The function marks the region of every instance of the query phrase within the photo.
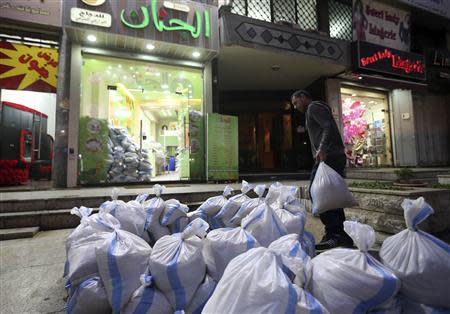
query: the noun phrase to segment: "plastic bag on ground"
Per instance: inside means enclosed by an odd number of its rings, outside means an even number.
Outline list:
[[[235,228],[221,228],[210,231],[204,241],[203,252],[204,259],[207,267],[207,271],[216,282],[220,280],[226,267],[231,260],[237,256],[253,248],[260,246],[256,239],[251,234],[240,227]]]
[[[91,228],[87,221],[87,217],[92,213],[93,209],[82,206],[80,208],[76,207],[72,208],[71,213],[73,215],[77,215],[81,219],[79,224],[66,239],[65,248],[66,246],[66,253],[68,252],[72,244],[75,243],[83,238],[87,237],[93,234],[95,234],[95,230]]]
[[[289,195],[283,202],[282,207],[274,209],[276,214],[280,219],[288,232],[288,233],[292,233],[303,234],[305,224],[306,220],[306,211],[303,205],[300,200],[295,198]]]
[[[314,179],[311,185],[310,190],[313,206],[312,211],[314,216],[316,216],[331,209],[352,207],[357,205],[357,202],[349,190],[345,181],[339,174],[324,162],[320,162]]]
[[[154,285],[152,276],[145,274],[141,276],[141,285],[133,294],[129,302],[125,307],[122,313],[125,314],[171,314],[174,312],[173,309],[167,300],[163,293],[160,292]]]
[[[309,286],[313,296],[317,299],[332,313],[365,313],[374,310],[395,298],[400,286],[400,280],[389,270],[367,253],[375,242],[375,231],[370,226],[351,221],[344,221],[344,230],[353,240],[359,250],[337,248],[325,252],[312,259],[313,274]]]
[[[165,202],[165,208],[160,220],[162,226],[167,226],[173,224],[178,218],[182,217],[186,217],[186,215],[189,210],[188,206],[179,202],[179,201],[174,199],[170,199]]]
[[[283,184],[279,182],[274,182],[276,183],[271,184],[269,188],[269,191],[274,191],[276,190],[279,196],[278,198],[273,199],[272,203],[270,203],[270,206],[275,209],[282,208],[283,204],[285,201],[287,197],[291,197],[296,198],[298,197],[299,188],[297,186],[293,186],[283,185]]]
[[[156,196],[149,200],[144,203],[144,209],[146,213],[146,221],[144,227],[148,234],[150,239],[150,243],[154,244],[157,240],[164,236],[170,233],[168,228],[161,225],[160,221],[160,217],[165,209],[165,203],[161,196],[165,188],[165,187],[158,184],[155,184],[153,188]]]
[[[201,219],[196,219],[188,225],[182,233],[177,233],[169,236],[165,236],[158,240],[154,246],[151,256],[150,263],[150,271],[155,281],[156,285],[164,294],[175,310],[183,310],[191,300],[196,290],[203,280],[206,273],[206,267],[203,259],[202,252],[203,242],[202,238],[206,235],[206,231],[209,227],[207,223]]]
[[[237,226],[241,224],[242,219],[248,215],[251,211],[264,202],[264,200],[263,195],[266,189],[266,185],[258,185],[253,189],[256,194],[257,194],[258,198],[252,198],[248,200],[243,202],[236,214],[226,224],[230,226]]]
[[[450,292],[449,288],[450,280],[450,246],[444,242],[421,230],[417,227],[419,223],[426,219],[429,215],[433,213],[433,209],[425,201],[423,196],[415,200],[407,199],[402,202],[407,229],[400,232],[386,239],[383,244],[380,251],[380,257],[383,263],[395,273],[402,282],[401,293],[404,297],[414,302],[421,303],[434,307],[442,307],[450,309]]]
[[[140,285],[140,275],[144,273],[148,268],[149,260],[151,252],[151,247],[141,238],[129,232],[119,229],[114,222],[115,218],[107,214],[101,214],[94,220],[89,221],[92,227],[100,232],[109,232],[107,239],[100,244],[96,246],[96,257],[100,276],[104,284],[110,304],[114,313],[119,313],[124,305],[128,302],[132,294]]]
[[[267,247],[275,240],[287,234],[287,231],[283,224],[274,211],[268,204],[273,202],[273,199],[278,197],[278,193],[275,191],[270,191],[265,199],[265,202],[257,207],[246,217],[241,221],[242,228],[244,229],[254,236],[261,246]]]
[[[283,270],[283,265],[280,257],[275,250],[259,247],[242,254],[233,259],[228,265],[222,278],[219,282],[213,294],[206,304],[202,313],[210,314],[223,313],[237,314],[250,313],[315,313],[309,309],[321,309],[323,313],[327,313],[325,309],[316,302],[314,298],[306,299],[302,299],[302,289],[294,284],[290,280]],[[303,308],[306,303],[308,304],[307,309]]]
[[[190,304],[186,307],[185,312],[187,314],[201,314],[204,307],[206,303],[212,295],[214,291],[217,284],[210,276],[206,275],[204,280],[202,284],[198,288],[194,295]]]
[[[220,210],[213,218],[220,221],[224,225],[228,227],[232,227],[229,221],[237,212],[241,206],[244,202],[250,199],[247,194],[253,187],[247,181],[243,180],[241,190],[242,193],[237,195],[233,196],[227,200]]]
[[[105,290],[103,284],[99,276],[94,276],[82,282],[76,289],[74,293],[70,298],[66,306],[66,314],[110,314],[111,310]]]
[[[171,234],[176,233],[182,232],[186,228],[189,223],[189,219],[187,215],[177,218],[170,226],[169,224],[169,229]]]

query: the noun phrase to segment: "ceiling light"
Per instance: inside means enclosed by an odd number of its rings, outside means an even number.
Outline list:
[[[191,83],[190,85],[189,83],[188,87],[192,87]]]
[[[95,35],[91,34],[87,36],[87,40],[91,42],[96,42],[97,39]]]
[[[129,69],[132,70],[133,70],[133,67],[131,65]]]
[[[201,54],[199,53],[201,52],[195,51],[192,53],[192,56],[196,58],[200,57]]]
[[[162,74],[158,72],[154,74],[157,76],[160,76]]]
[[[151,50],[155,49],[155,46],[154,45],[149,43],[149,44],[146,45],[146,49]]]
[[[172,76],[170,72],[168,75],[170,78]]]
[[[122,77],[126,80],[127,78],[127,76]]]
[[[107,68],[111,70],[113,68],[111,66],[107,66],[109,67]]]
[[[121,68],[123,66],[120,64],[118,64],[118,67]]]
[[[169,87],[167,84],[163,84],[162,83],[161,88],[166,89]]]
[[[357,95],[355,93],[350,96],[355,97],[357,96]]]

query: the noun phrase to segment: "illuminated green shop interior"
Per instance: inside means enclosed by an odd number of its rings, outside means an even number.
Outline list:
[[[192,68],[99,56],[85,55],[83,59],[80,114],[79,173],[79,180],[81,184],[187,180],[192,179],[202,179],[204,175],[204,148],[203,85],[202,70]]]

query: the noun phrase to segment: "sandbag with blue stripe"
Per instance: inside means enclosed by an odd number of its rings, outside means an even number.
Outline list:
[[[242,193],[236,195],[229,198],[219,211],[213,218],[221,222],[225,226],[230,227],[233,225],[229,221],[237,212],[241,206],[244,202],[250,199],[247,195],[248,192],[252,190],[253,186],[247,182],[248,181],[243,180],[241,190]]]
[[[269,190],[269,191],[264,201],[264,203],[255,208],[251,213],[242,220],[241,225],[243,229],[244,229],[254,236],[261,246],[268,247],[270,243],[288,233],[284,225],[270,205],[279,195],[277,190]]]
[[[425,232],[419,229],[417,226],[435,211],[429,205],[422,196],[415,200],[405,199],[402,203],[407,228],[397,234],[386,239],[383,244],[380,251],[380,256],[383,264],[390,268],[402,281],[401,293],[405,298],[409,299],[413,302],[422,303],[432,307],[440,307],[447,308],[450,312],[450,246],[444,242]]]
[[[124,314],[173,314],[173,309],[169,303],[164,295],[155,287],[152,276],[148,274],[141,275],[141,281],[142,285],[134,292],[128,304],[127,304],[122,312]]]
[[[310,290],[315,298],[321,302],[331,313],[349,313],[362,314],[381,307],[390,302],[395,298],[400,287],[400,280],[388,269],[371,256],[368,252],[375,242],[375,232],[371,226],[352,221],[344,221],[344,230],[353,240],[358,249],[336,248],[325,252],[312,259],[312,278],[309,285]]]
[[[253,248],[260,246],[258,242],[251,234],[240,227],[234,228],[221,228],[210,231],[205,239],[203,249],[203,254],[207,269],[208,274],[210,274],[214,280],[218,282],[222,276],[228,263],[237,256]]]
[[[167,227],[161,225],[160,219],[163,212],[165,208],[165,203],[161,196],[166,187],[158,184],[155,184],[153,188],[155,195],[155,197],[151,199],[144,202],[144,208],[146,215],[146,219],[144,227],[149,237],[149,243],[153,244],[159,239],[166,235],[168,235],[171,233]]]
[[[144,273],[148,268],[151,248],[145,240],[129,232],[119,229],[114,223],[115,218],[110,215],[102,213],[94,220],[89,221],[92,227],[102,232],[108,232],[108,236],[106,240],[96,246],[96,258],[100,275],[105,287],[110,304],[114,313],[119,313],[124,305],[128,302],[132,294],[140,285],[140,275]]]
[[[189,210],[188,206],[179,202],[179,201],[175,199],[172,199],[165,201],[165,208],[161,216],[161,225],[163,226],[167,226],[171,225],[179,218],[183,217],[187,217],[187,215],[186,215]]]
[[[93,234],[95,234],[95,230],[92,229],[87,221],[87,219],[91,214],[93,210],[92,208],[88,208],[83,206],[79,207],[75,207],[71,209],[71,214],[80,217],[80,223],[71,233],[66,239],[65,245],[66,249],[66,253],[68,252],[72,244],[78,241],[83,238],[87,237]]]
[[[328,310],[316,299],[312,296],[307,287],[312,275],[312,271],[311,258],[304,250],[297,234],[288,234],[271,243],[269,247],[270,250],[277,253],[281,260],[283,270],[290,280],[294,282],[297,296],[297,313],[328,313]]]
[[[198,288],[193,297],[192,300],[185,310],[185,314],[201,314],[204,307],[206,303],[212,295],[214,291],[217,284],[210,276],[206,275],[204,280],[202,284]]]
[[[102,281],[98,275],[88,279],[84,281],[78,286],[73,294],[70,298],[66,306],[66,314],[110,314],[111,310]]]
[[[91,277],[95,274],[99,272],[96,257],[95,248],[102,243],[109,237],[108,233],[96,230],[97,229],[91,227],[91,231],[95,232],[85,236],[72,243],[67,253],[67,258],[65,266],[65,287],[71,291],[83,281]],[[111,223],[117,227],[120,227],[120,222],[109,214],[95,214],[85,218],[84,222],[89,224],[94,220],[98,219],[99,215],[107,215],[111,218]],[[88,229],[87,226],[84,230]]]
[[[121,211],[122,209],[126,210],[127,208],[127,204],[123,201],[118,199],[120,190],[119,188],[113,188],[111,192],[111,201],[107,201],[101,204],[100,207],[100,212],[105,212],[110,214],[115,217],[115,214],[116,210]]]
[[[253,191],[257,194],[258,198],[251,198],[243,202],[242,204],[234,216],[230,219],[228,223],[224,223],[228,226],[233,227],[238,226],[240,225],[243,218],[244,218],[258,206],[264,202],[264,200],[263,196],[266,189],[266,185],[262,184],[263,185],[258,185],[254,187]]]
[[[222,195],[211,197],[201,204],[198,209],[188,214],[190,221],[200,218],[208,222],[211,229],[219,228],[224,226],[220,220],[213,218],[220,210],[224,206],[227,201],[227,197],[231,194],[233,190],[230,186],[226,185],[222,194]]]
[[[273,314],[286,313],[292,314],[297,313],[310,313],[303,310],[300,306],[299,302],[301,294],[301,288],[294,284],[283,270],[282,258],[277,251],[269,249],[263,247],[259,247],[242,254],[233,259],[228,265],[213,294],[206,304],[202,313],[211,314],[223,313],[232,314],[257,313]],[[295,272],[296,268],[290,271]],[[300,265],[297,270],[301,269]]]
[[[182,233],[178,233],[163,237],[156,242],[153,248],[150,260],[150,271],[157,286],[164,294],[175,310],[183,310],[191,300],[196,290],[203,280],[206,273],[206,267],[202,255],[203,239],[209,226],[204,220],[198,218],[189,224]]]

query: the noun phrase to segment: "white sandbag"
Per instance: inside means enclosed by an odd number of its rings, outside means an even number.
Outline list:
[[[353,240],[359,250],[338,248],[324,252],[312,259],[313,271],[312,279],[309,286],[313,296],[317,299],[332,313],[365,313],[370,310],[374,310],[393,299],[396,295],[400,287],[400,280],[388,269],[367,253],[375,242],[375,232],[371,226],[351,221],[344,221],[344,230]]]
[[[101,214],[94,220],[88,220],[92,227],[100,232],[109,232],[107,239],[96,246],[96,258],[100,275],[105,287],[109,301],[114,313],[119,313],[124,305],[128,302],[132,294],[140,285],[140,275],[144,273],[148,267],[151,251],[151,247],[141,238],[129,232],[118,229],[114,222],[114,217],[106,214]]]
[[[170,226],[169,224],[169,229],[171,234],[176,233],[182,232],[186,228],[189,223],[189,219],[186,214],[185,216],[178,217]]]
[[[231,194],[233,190],[230,186],[226,185],[224,189],[223,194],[218,196],[208,198],[197,210],[198,211],[205,214],[208,217],[214,217],[226,202],[227,201],[227,197]]]
[[[160,224],[159,220],[155,222],[148,225],[150,225],[147,230],[147,232],[149,239],[149,243],[150,245],[154,245],[159,239],[167,235],[170,235],[171,233],[169,228]]]
[[[339,174],[324,162],[320,162],[314,179],[310,188],[310,192],[313,205],[312,211],[314,216],[316,216],[331,209],[352,207],[357,205],[357,202],[349,190],[345,181]]]
[[[80,239],[71,245],[67,253],[67,258],[65,266],[65,287],[72,289],[77,286],[82,282],[93,276],[99,272],[97,263],[95,250],[96,246],[101,244],[109,237],[108,233],[102,232],[97,232],[93,227],[94,233]],[[86,218],[85,221],[89,223],[93,220],[97,219],[100,214],[95,214]],[[119,221],[110,215],[104,213],[110,217],[111,221],[116,227],[120,227]]]
[[[243,202],[236,214],[230,220],[228,224],[227,222],[227,225],[232,226],[237,226],[241,224],[242,219],[248,215],[251,211],[264,202],[264,200],[263,195],[266,189],[266,185],[258,185],[253,189],[256,194],[257,194],[258,198],[252,198],[248,200]]]
[[[73,294],[68,301],[66,308],[66,314],[110,314],[111,310],[105,290],[103,284],[99,276],[94,276],[84,281],[78,286]]]
[[[103,203],[99,206],[100,210],[100,212],[105,212],[110,214],[115,217],[115,212],[118,211],[127,210],[127,204],[123,201],[118,199],[119,194],[120,190],[119,188],[113,188],[111,194],[111,201],[107,201]]]
[[[201,314],[204,307],[206,303],[212,295],[214,291],[217,284],[210,276],[206,275],[204,280],[202,284],[198,288],[194,295],[190,304],[186,307],[185,312],[187,314]]]
[[[95,230],[91,228],[87,221],[87,217],[92,213],[93,209],[82,206],[80,208],[76,207],[72,208],[71,213],[73,215],[77,215],[80,219],[80,223],[71,233],[67,238],[65,243],[66,253],[68,252],[72,244],[75,243],[83,238],[87,237],[93,234],[95,234]]]
[[[285,209],[284,205],[280,208],[273,209],[282,222],[286,229],[288,233],[303,234],[306,217],[306,211],[298,199],[293,198],[289,198],[285,203],[292,203],[289,207],[291,210]],[[294,202],[298,204],[298,210],[293,210],[291,209],[295,207],[292,204]]]
[[[147,215],[146,228],[148,228],[153,224],[155,224],[160,221],[160,217],[165,208],[165,203],[161,196],[164,190],[165,190],[165,186],[162,186],[156,183],[153,187],[155,195],[155,197],[149,200],[144,203],[144,207]]]
[[[450,246],[442,241],[425,232],[418,229],[418,225],[434,212],[430,205],[426,203],[423,196],[415,200],[407,199],[402,202],[407,229],[402,231],[397,234],[386,239],[383,244],[380,251],[380,257],[384,265],[390,268],[399,278],[402,282],[401,291],[402,295],[414,302],[421,303],[434,307],[446,307],[450,310],[450,292],[449,288],[450,280]]]
[[[222,278],[218,283],[216,288],[213,294],[206,304],[202,313],[210,314],[223,313],[237,314],[250,313],[311,313],[304,309],[304,304],[312,304],[302,297],[302,291],[299,287],[292,283],[282,269],[283,265],[282,261],[283,259],[278,252],[268,248],[259,247],[242,254],[233,259],[228,265]],[[302,271],[301,266],[298,270],[291,269],[292,272]],[[311,305],[307,308],[319,308],[315,305]],[[325,309],[319,305],[323,313],[327,313]]]
[[[141,276],[141,285],[133,294],[130,299],[129,303],[127,304],[122,312],[124,314],[172,314],[173,310],[171,306],[164,295],[154,286],[152,276],[145,274]]]
[[[143,204],[148,196],[147,192],[142,194],[138,195],[136,199],[126,203],[126,206],[119,206],[112,212],[114,212],[113,216],[120,222],[120,227],[121,229],[132,233],[140,237],[144,238],[148,241],[145,230],[146,214]]]
[[[269,188],[269,191],[274,191],[276,190],[279,196],[278,198],[274,199],[270,205],[272,208],[277,209],[282,208],[283,204],[288,196],[289,197],[297,198],[299,189],[298,187],[294,186],[283,185],[283,184],[279,182],[274,182],[276,183],[271,184]]]
[[[273,199],[278,197],[277,191],[269,191],[264,203],[255,208],[251,213],[242,220],[241,224],[243,229],[244,229],[254,236],[261,246],[267,247],[275,240],[287,234],[287,231],[283,224],[274,211],[268,204],[273,202]]]
[[[179,202],[179,201],[175,199],[171,199],[166,201],[165,202],[165,208],[161,217],[161,225],[163,226],[167,226],[172,224],[179,218],[185,216],[189,210],[188,206]]]
[[[228,263],[237,256],[253,248],[260,246],[256,239],[251,234],[240,227],[235,228],[221,228],[210,231],[204,241],[203,252],[204,259],[207,267],[207,272],[214,280],[218,282],[222,276]]]
[[[237,212],[241,206],[244,202],[250,199],[246,194],[254,187],[247,182],[247,181],[243,180],[241,190],[242,193],[237,195],[233,196],[227,200],[220,210],[213,218],[220,221],[225,226],[229,227],[232,225],[228,222]]]
[[[203,238],[206,234],[206,231],[209,227],[207,223],[200,219],[196,219],[188,225],[182,233],[177,233],[169,236],[165,236],[157,241],[152,252],[150,262],[150,271],[155,281],[156,285],[164,294],[175,310],[183,310],[191,300],[196,290],[203,280],[206,272],[206,268],[202,254]]]

